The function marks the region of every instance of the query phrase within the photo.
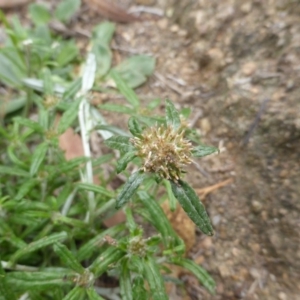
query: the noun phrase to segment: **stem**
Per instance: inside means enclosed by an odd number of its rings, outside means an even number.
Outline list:
[[[89,132],[88,128],[87,119],[89,111],[89,105],[85,98],[83,98],[80,104],[79,109],[78,115],[79,121],[82,140],[83,148],[85,157],[91,158],[91,152],[89,142]],[[93,222],[95,209],[96,205],[94,192],[89,191],[88,194],[88,200],[89,210],[86,217],[86,222]],[[93,184],[93,172],[92,163],[90,159],[86,164],[85,169],[86,169],[85,176],[83,176],[82,181],[86,183],[90,183]]]
[[[38,268],[29,266],[21,265],[17,264],[13,266],[11,266],[11,264],[5,261],[1,261],[2,267],[5,269],[20,271],[38,271]]]

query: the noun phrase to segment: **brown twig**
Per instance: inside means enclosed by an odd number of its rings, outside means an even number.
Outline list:
[[[214,185],[199,189],[195,189],[197,193],[201,198],[205,198],[208,194],[216,190],[229,184],[233,182],[233,180],[234,179],[230,178],[226,180],[218,183]]]
[[[268,98],[267,98],[263,100],[260,106],[259,110],[256,115],[256,116],[249,129],[241,144],[242,147],[246,146],[248,143],[253,133],[256,128],[257,127],[262,115],[266,109],[267,103],[268,103],[270,99]]]

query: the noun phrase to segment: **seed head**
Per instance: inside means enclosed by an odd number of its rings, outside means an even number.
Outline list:
[[[156,126],[145,129],[141,136],[132,138],[132,141],[137,151],[137,156],[141,158],[143,162],[142,168],[144,172],[148,172],[157,174],[162,178],[175,181],[179,180],[185,166],[191,163],[191,154],[192,146],[190,142],[184,138],[185,131],[182,126],[176,130],[171,126]]]

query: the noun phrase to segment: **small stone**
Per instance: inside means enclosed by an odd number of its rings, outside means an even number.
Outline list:
[[[257,243],[253,244],[251,244],[250,247],[253,252],[258,253],[260,252],[260,245]]]
[[[157,26],[161,29],[166,29],[168,26],[168,19],[164,18],[162,19],[161,19],[157,22]]]
[[[231,274],[231,272],[229,268],[225,265],[220,265],[218,268],[219,272],[221,276],[221,277],[225,278],[230,276]]]
[[[179,26],[176,24],[175,24],[171,26],[170,29],[171,32],[175,33],[179,31]]]
[[[215,227],[216,226],[220,223],[221,219],[221,216],[220,215],[216,215],[212,217],[212,223]]]
[[[202,120],[201,118],[200,124],[201,130],[203,135],[205,135],[211,131],[211,125],[208,119],[209,118],[203,118]]]
[[[257,68],[257,65],[253,62],[249,62],[245,63],[242,67],[242,71],[243,75],[248,76],[249,76],[253,75]]]
[[[279,295],[278,294],[280,300],[287,300],[288,299],[286,294],[284,292],[280,292]]]
[[[240,250],[239,249],[234,247],[233,249],[232,247],[232,254],[236,257],[238,257],[240,253]]]
[[[261,202],[254,200],[251,202],[251,204],[253,211],[253,212],[258,213],[262,210],[263,206],[262,206]]]
[[[241,7],[241,11],[246,14],[250,13],[252,9],[252,3],[250,2],[246,2],[248,3],[244,3]]]

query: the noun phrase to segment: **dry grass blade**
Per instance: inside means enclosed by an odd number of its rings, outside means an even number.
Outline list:
[[[99,14],[113,21],[123,23],[128,23],[137,21],[141,21],[142,19],[136,16],[130,14],[125,10],[120,7],[111,1],[105,0],[86,0],[86,3],[91,7],[96,10]]]
[[[226,180],[218,183],[214,185],[199,189],[195,189],[197,193],[201,198],[205,198],[208,194],[216,190],[233,182],[233,180],[234,179],[230,178]]]

